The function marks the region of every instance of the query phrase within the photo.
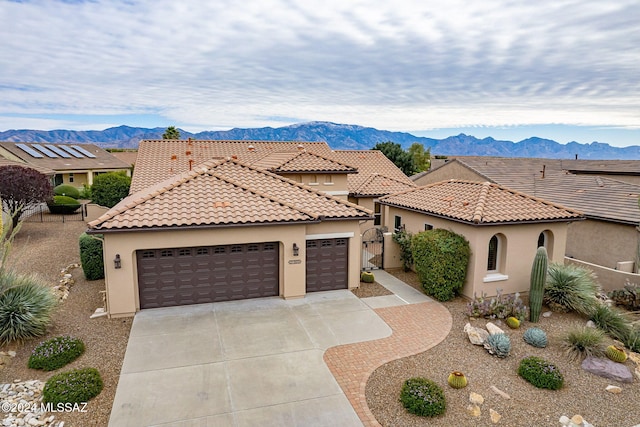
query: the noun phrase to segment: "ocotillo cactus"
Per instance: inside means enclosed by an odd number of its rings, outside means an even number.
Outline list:
[[[548,258],[546,249],[543,247],[539,247],[533,262],[530,281],[529,301],[530,309],[530,322],[538,322],[540,315],[548,265]]]

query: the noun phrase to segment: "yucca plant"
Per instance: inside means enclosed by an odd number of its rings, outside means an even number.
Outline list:
[[[21,341],[29,338],[43,335],[51,320],[51,316],[57,303],[57,299],[49,287],[34,276],[18,274],[12,270],[2,269],[0,273],[0,345],[15,341]]]
[[[568,358],[573,361],[583,359],[588,356],[594,356],[599,357],[603,355],[603,341],[605,337],[604,332],[599,329],[586,327],[571,329],[563,339],[562,345]]]
[[[596,325],[599,328],[608,334],[613,338],[624,342],[626,340],[633,334],[633,329],[630,321],[621,311],[603,304],[599,304],[592,314],[591,319]]]
[[[544,293],[543,302],[552,309],[558,311],[574,311],[581,314],[589,316],[595,311],[599,304],[596,294],[600,291],[600,286],[597,282],[593,273],[587,269],[573,265],[551,264],[548,269],[547,281],[545,286]]]

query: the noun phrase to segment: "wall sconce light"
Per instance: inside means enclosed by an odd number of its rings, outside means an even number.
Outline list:
[[[116,254],[114,260],[114,265],[115,269],[120,269],[121,267],[121,259],[119,254]]]
[[[299,248],[297,244],[295,243],[293,243],[293,256],[299,256]]]

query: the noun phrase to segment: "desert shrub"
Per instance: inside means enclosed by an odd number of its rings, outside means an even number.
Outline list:
[[[61,373],[52,376],[45,384],[43,391],[43,401],[46,403],[79,403],[86,402],[100,393],[103,387],[103,381],[98,371],[93,368],[85,368]]]
[[[620,289],[612,291],[607,294],[610,299],[613,300],[616,305],[619,305],[633,311],[640,310],[640,286],[637,284],[626,283],[623,289]]]
[[[433,229],[416,234],[412,239],[411,249],[417,274],[426,293],[440,301],[447,301],[458,295],[465,281],[470,254],[469,242],[462,236],[446,229]]]
[[[57,303],[57,299],[49,287],[34,276],[28,275],[21,275],[6,269],[0,269],[0,345],[15,341],[22,341],[26,339],[43,335],[51,321],[51,316]]]
[[[446,402],[444,393],[441,387],[434,382],[424,378],[417,377],[411,378],[405,381],[401,391],[400,400],[407,411],[413,414],[426,417],[432,417],[440,415],[444,413],[446,409]]]
[[[400,259],[403,265],[404,271],[409,271],[414,263],[412,250],[411,245],[413,235],[410,231],[402,230],[401,231],[394,233],[392,237],[393,241],[399,245],[400,249]]]
[[[626,348],[631,351],[638,353],[640,353],[640,324],[635,324],[628,334],[626,335],[622,341]]]
[[[53,214],[70,214],[75,212],[81,205],[76,199],[66,196],[54,196],[52,201],[47,204],[50,212]]]
[[[595,325],[613,338],[624,342],[625,338],[630,337],[633,331],[631,323],[624,313],[619,310],[600,303],[591,316],[591,320],[596,324]]]
[[[467,304],[466,315],[473,317],[479,317],[505,319],[509,317],[514,317],[523,322],[528,316],[528,309],[524,304],[519,293],[503,295],[502,290],[498,288],[496,297],[488,298],[484,292],[480,297],[474,295],[474,299]]]
[[[484,347],[488,350],[489,353],[495,355],[500,358],[506,358],[510,353],[511,349],[511,345],[510,338],[506,334],[502,333],[498,333],[496,334],[492,334],[488,336],[484,343]]]
[[[573,265],[551,264],[548,269],[547,281],[545,286],[544,293],[543,302],[553,310],[560,311],[573,311],[585,315],[591,315],[599,304],[596,294],[600,291],[600,287],[591,271],[581,267]]]
[[[79,199],[84,199],[89,200],[92,198],[91,187],[89,186],[85,183],[80,191]]]
[[[104,270],[103,249],[101,241],[93,238],[85,233],[82,233],[79,238],[80,255],[81,263],[86,280],[97,280],[105,278]],[[100,234],[95,237],[102,237]]]
[[[80,195],[80,193],[78,189],[68,184],[61,184],[53,188],[54,194],[56,196],[65,196],[70,197],[74,199],[78,199]]]
[[[521,361],[518,370],[518,375],[536,387],[554,390],[562,388],[564,379],[562,374],[558,368],[553,364],[538,357],[532,356],[526,358]]]
[[[599,357],[603,355],[603,343],[605,336],[604,332],[599,329],[586,327],[582,327],[569,330],[562,340],[562,346],[565,350],[566,355],[573,361],[583,359],[588,356],[594,356]]]
[[[84,353],[85,348],[84,343],[80,339],[69,336],[59,336],[43,342],[36,346],[32,352],[28,361],[28,367],[34,369],[41,369],[47,371],[55,370],[60,368],[71,362]]]
[[[131,178],[124,172],[111,172],[109,173],[101,174],[95,177],[91,190],[92,202],[99,205],[111,208],[128,195],[131,182]]]

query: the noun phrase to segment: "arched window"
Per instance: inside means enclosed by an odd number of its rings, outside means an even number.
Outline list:
[[[539,234],[537,244],[537,248],[541,247],[545,247],[549,258],[552,259],[553,255],[554,238],[551,230],[545,230]]]
[[[539,249],[539,247],[543,247],[547,248],[547,237],[545,232],[544,231],[539,234],[537,246]]]
[[[498,260],[500,248],[500,240],[498,235],[493,235],[489,242],[488,250],[487,271],[492,272],[498,271]]]

